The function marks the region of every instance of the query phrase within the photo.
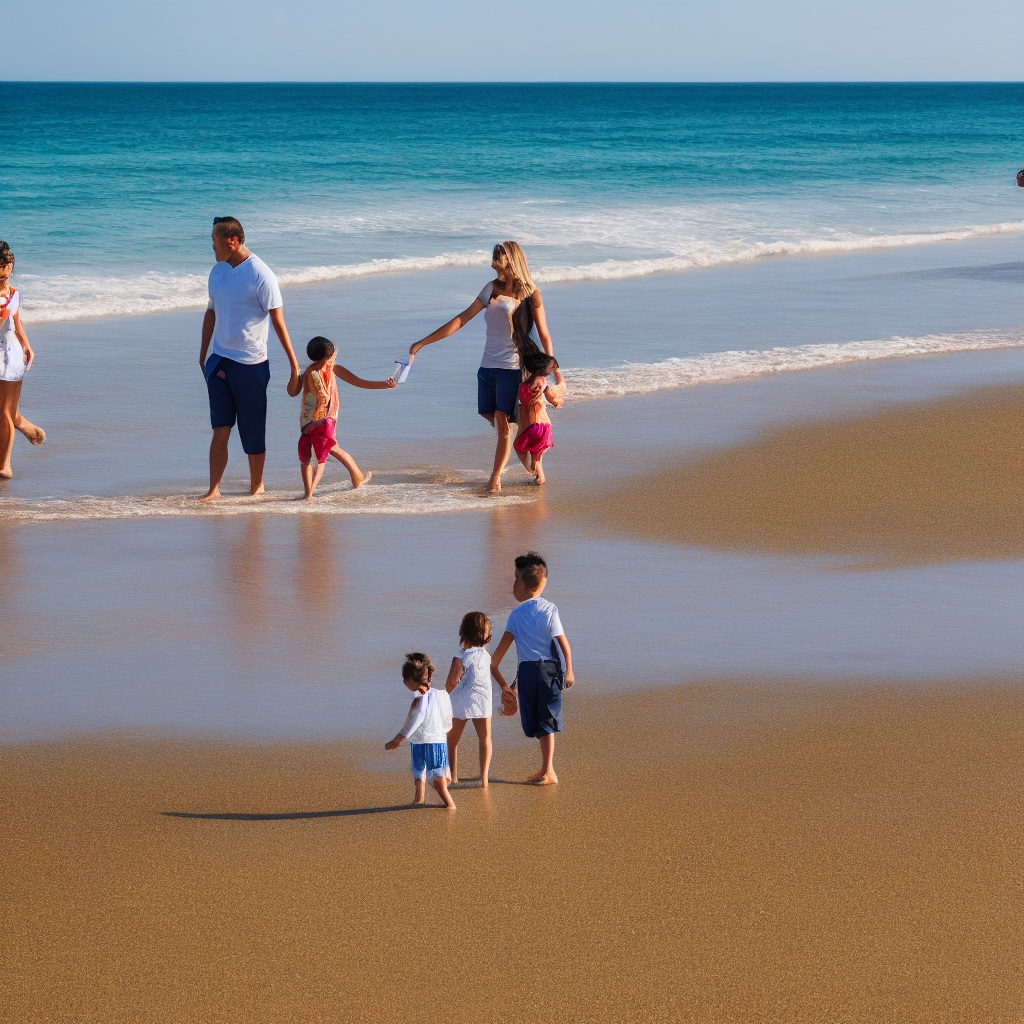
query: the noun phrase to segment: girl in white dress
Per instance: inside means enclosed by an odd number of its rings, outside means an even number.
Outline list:
[[[33,445],[43,444],[45,432],[20,414],[18,406],[25,372],[31,367],[34,356],[21,320],[20,312],[21,294],[9,284],[15,263],[14,255],[6,242],[0,241],[0,479],[10,479],[12,475],[11,460],[14,432],[21,431]]]
[[[472,721],[478,737],[482,788],[487,786],[492,749],[491,732],[492,700],[491,658],[486,646],[492,637],[492,624],[483,612],[470,612],[463,617],[459,631],[461,652],[453,660],[445,685],[452,702],[452,727],[448,735],[448,758],[452,775],[452,784],[458,783],[457,747],[468,720]]]

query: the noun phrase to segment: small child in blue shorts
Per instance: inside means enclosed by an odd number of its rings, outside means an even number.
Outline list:
[[[528,779],[540,785],[556,784],[558,780],[553,764],[556,734],[562,730],[562,688],[574,686],[571,648],[562,628],[557,607],[541,597],[547,582],[547,563],[538,553],[531,552],[515,559],[515,577],[512,593],[520,603],[509,615],[504,633],[492,657],[492,673],[504,692],[509,688],[499,670],[500,663],[512,642],[516,643],[518,659],[517,677],[514,685],[517,689],[522,728],[528,737],[540,739],[542,768]]]
[[[399,733],[384,746],[387,751],[396,750],[405,739],[410,742],[415,805],[425,805],[425,782],[428,777],[448,810],[455,810],[455,805],[448,791],[449,767],[447,749],[447,734],[452,726],[452,707],[448,692],[430,687],[434,666],[426,655],[416,652],[407,654],[402,670],[404,686],[415,693],[406,721]]]

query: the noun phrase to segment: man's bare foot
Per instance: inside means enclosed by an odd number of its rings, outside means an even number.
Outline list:
[[[358,489],[372,479],[372,470],[362,475],[358,482],[353,482],[353,489]]]
[[[8,479],[8,480],[13,478],[13,472],[9,465],[6,467],[0,468],[0,479]]]
[[[38,446],[44,443],[46,435],[43,429],[27,421],[23,421],[17,428],[33,445]]]
[[[558,783],[558,779],[554,772],[549,772],[551,773],[544,774],[535,780],[535,784],[539,786],[556,784]]]
[[[265,492],[265,485],[261,482],[250,490],[250,496],[257,496]]]
[[[214,487],[203,496],[197,499],[198,502],[213,502],[221,499],[221,494],[218,487]]]

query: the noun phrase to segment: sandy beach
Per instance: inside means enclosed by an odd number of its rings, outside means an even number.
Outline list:
[[[384,760],[375,743],[266,747],[118,737],[2,749],[2,814],[12,837],[6,853],[0,1016],[9,1021],[417,1020],[492,1021],[1011,1021],[1024,995],[1018,961],[1024,926],[1020,889],[1024,696],[1018,683],[962,682],[921,688],[725,685],[692,686],[597,700],[575,692],[561,752],[562,785],[544,791],[515,783],[534,765],[531,747],[498,745],[492,788],[457,788],[458,811],[407,809],[406,751],[393,755],[393,771],[366,770]]]
[[[986,559],[1020,559],[1024,554],[1024,443],[1020,437],[1024,411],[1024,389],[1016,385],[975,390],[936,402],[914,403],[862,416],[770,429],[755,441],[637,477],[609,491],[586,496],[596,522],[602,527],[652,539],[756,553],[855,555],[886,564],[953,562]]]

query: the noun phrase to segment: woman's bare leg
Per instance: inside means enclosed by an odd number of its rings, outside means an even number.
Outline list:
[[[24,435],[32,444],[36,446],[40,445],[44,442],[46,435],[44,430],[30,421],[19,412],[15,416],[14,427]]]
[[[0,479],[11,479],[13,475],[11,464],[11,459],[16,421],[18,416],[18,402],[22,385],[21,381],[13,382],[1,381],[0,386]]]
[[[472,719],[478,737],[479,755],[481,778],[481,787],[487,788],[489,784],[489,769],[492,755],[491,718]]]
[[[371,472],[363,473],[350,454],[335,444],[329,454],[339,461],[344,465],[350,476],[353,489],[357,489],[363,484],[369,481],[372,476]]]
[[[495,456],[492,473],[487,488],[488,493],[498,493],[501,489],[501,474],[508,462],[512,449],[512,432],[508,417],[505,413],[499,410],[495,414],[495,425],[498,432],[498,436]]]
[[[451,781],[453,785],[458,783],[457,756],[457,748],[466,724],[466,719],[453,718],[452,723],[452,727],[448,734],[447,741],[449,763],[452,777]]]

